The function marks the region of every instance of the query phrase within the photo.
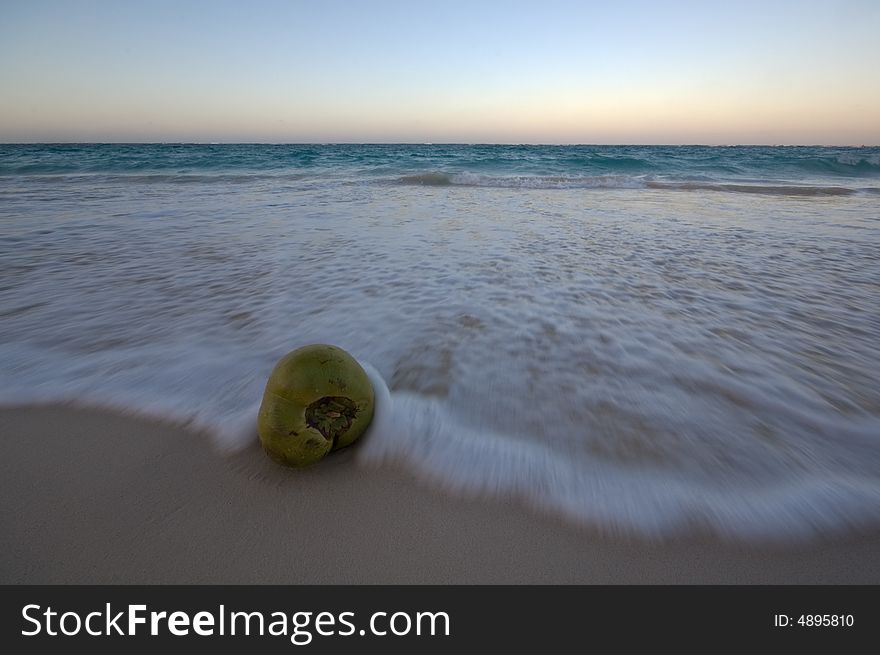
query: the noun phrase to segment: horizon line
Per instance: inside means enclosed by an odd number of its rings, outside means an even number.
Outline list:
[[[343,145],[384,146],[399,145],[420,146],[533,146],[574,147],[703,147],[711,148],[746,147],[832,147],[855,148],[873,148],[880,147],[880,143],[876,144],[832,143],[737,143],[719,144],[692,142],[686,143],[639,143],[635,142],[605,143],[575,142],[503,142],[425,141],[127,141],[0,141],[0,146],[69,145],[273,145],[332,146]]]

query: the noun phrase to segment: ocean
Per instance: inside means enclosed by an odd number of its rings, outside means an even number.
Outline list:
[[[0,403],[63,402],[106,407],[179,421],[210,433],[219,449],[234,450],[256,441],[256,414],[267,376],[280,356],[307,343],[331,343],[347,349],[368,369],[379,397],[376,417],[356,456],[375,465],[403,465],[437,488],[517,501],[608,533],[660,538],[705,531],[737,541],[821,539],[880,525],[880,148],[687,146],[61,144],[0,146]]]

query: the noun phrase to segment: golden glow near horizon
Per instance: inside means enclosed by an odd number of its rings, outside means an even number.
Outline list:
[[[400,2],[263,2],[247,8],[233,2],[168,2],[143,7],[114,3],[34,2],[0,9],[0,141],[362,141],[603,143],[789,143],[880,144],[880,78],[875,69],[880,57],[880,4],[866,0],[841,2],[679,3],[620,2],[613,7],[587,3],[452,3],[429,7]]]

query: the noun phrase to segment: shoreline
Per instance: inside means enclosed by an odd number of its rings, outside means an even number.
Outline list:
[[[542,515],[515,501],[458,496],[431,487],[398,465],[371,466],[356,462],[356,445],[304,470],[287,469],[272,462],[256,443],[236,454],[220,455],[206,435],[169,423],[97,409],[83,409],[60,405],[33,405],[0,409],[4,454],[0,468],[0,584],[817,584],[880,584],[880,529],[801,544],[750,545],[697,537],[653,541],[605,536],[552,515]]]

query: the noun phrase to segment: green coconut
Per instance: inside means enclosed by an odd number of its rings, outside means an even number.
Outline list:
[[[275,459],[287,465],[302,467],[317,462],[329,452],[350,445],[362,435],[372,419],[374,410],[374,392],[367,374],[354,358],[342,349],[330,345],[316,344],[303,347],[289,353],[277,363],[268,380],[258,415],[258,433],[264,449]]]

